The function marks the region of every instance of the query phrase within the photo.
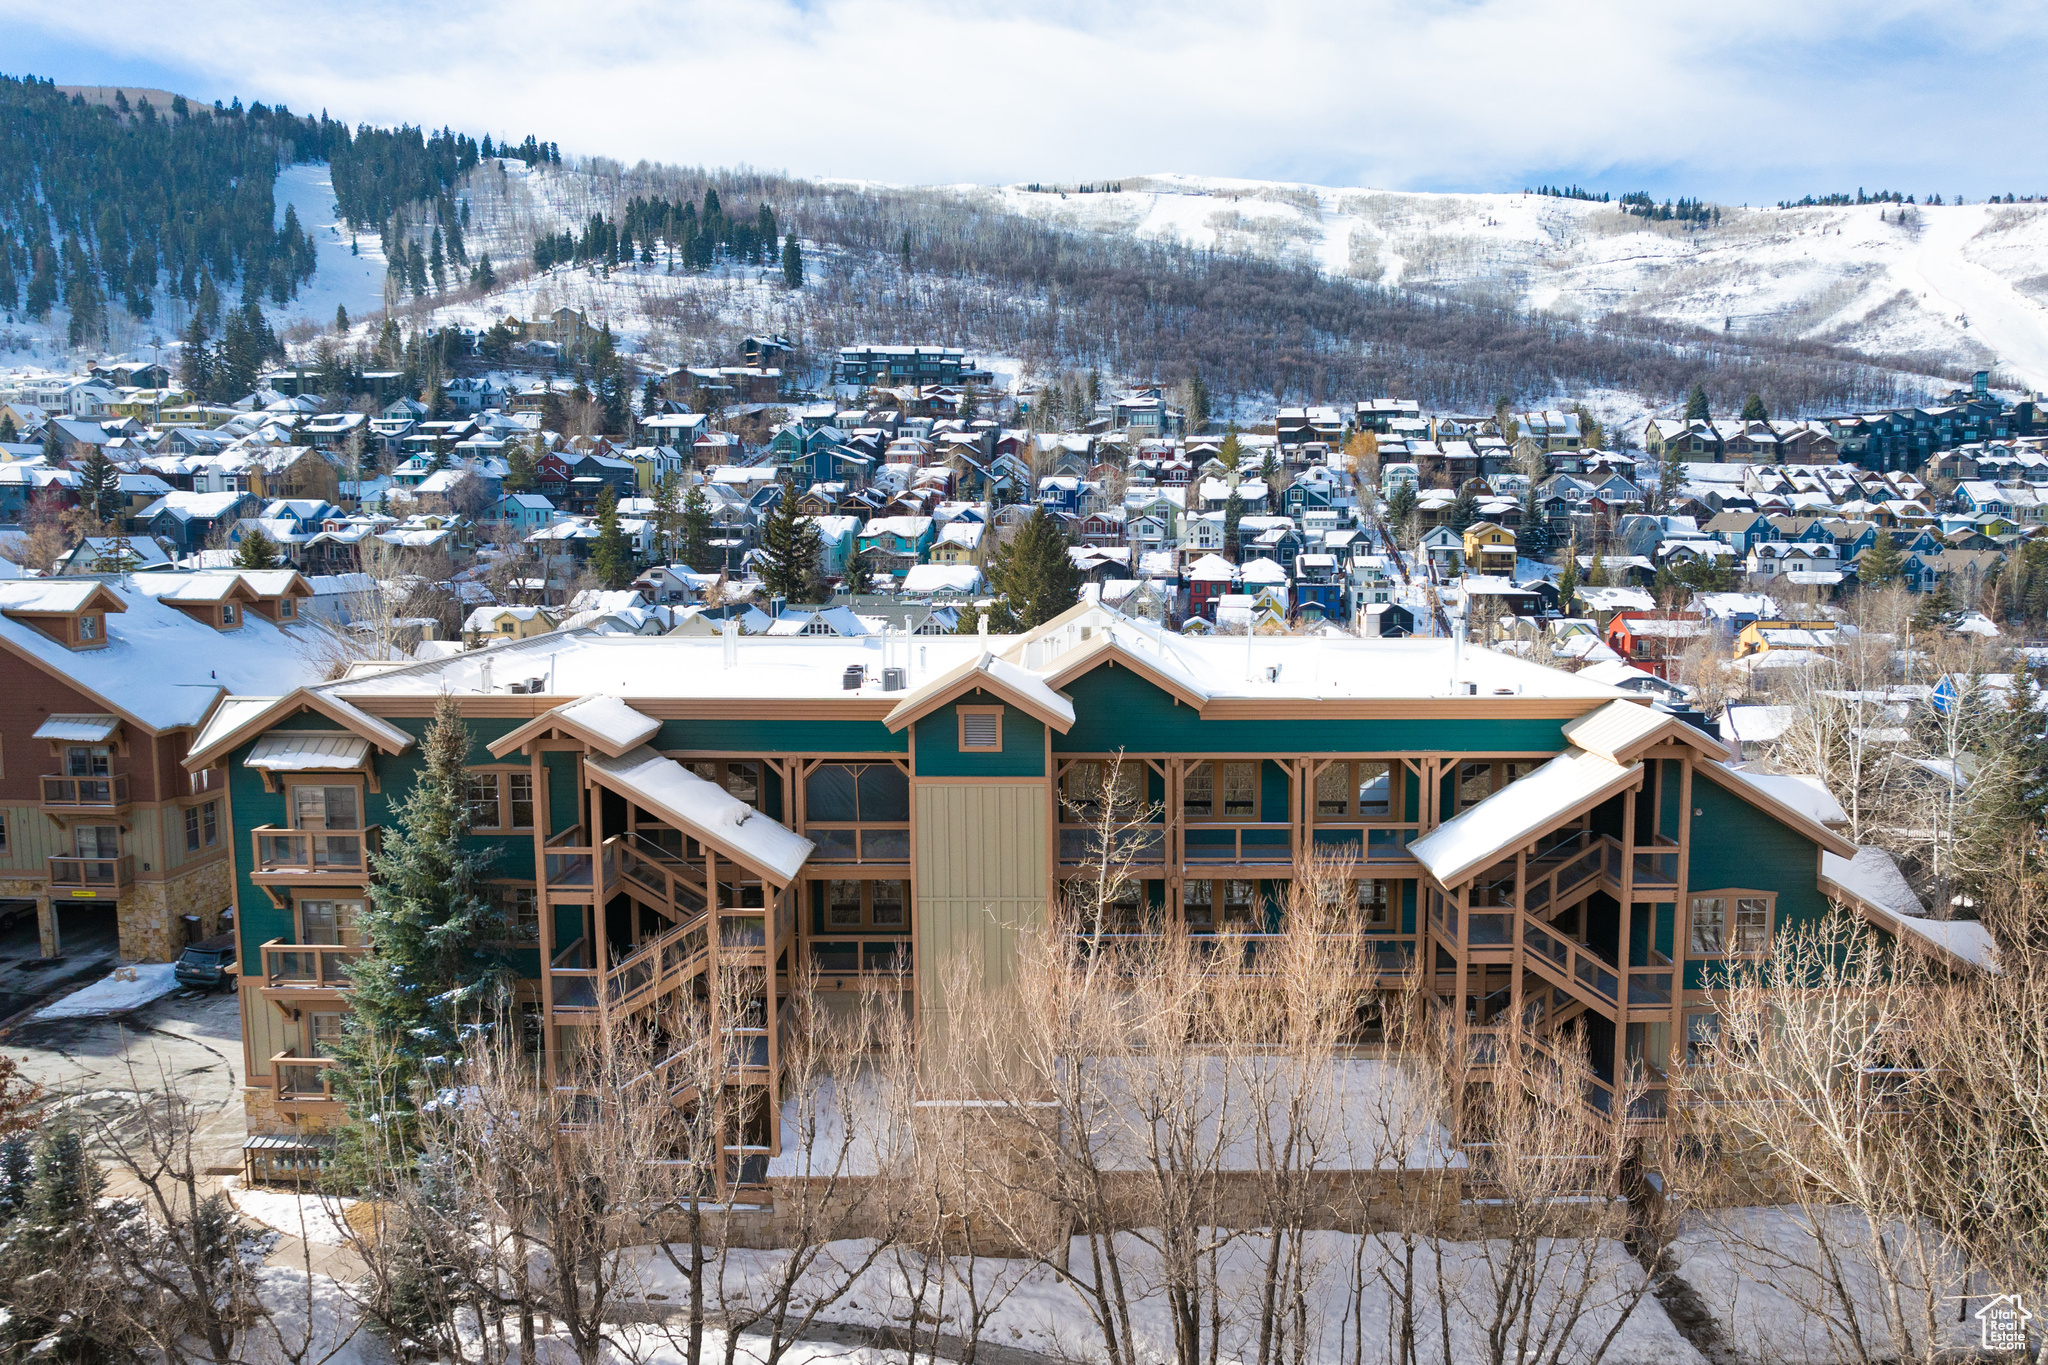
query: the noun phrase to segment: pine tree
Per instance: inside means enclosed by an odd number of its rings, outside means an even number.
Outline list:
[[[336,334],[345,334],[352,325],[345,305],[338,304],[334,324],[334,330]]]
[[[1234,482],[1230,487],[1225,502],[1223,518],[1223,556],[1234,563],[1239,562],[1242,550],[1240,528],[1243,511],[1243,501],[1237,486]]]
[[[1566,616],[1571,616],[1579,584],[1578,543],[1574,536],[1564,554],[1557,581],[1559,610]]]
[[[1770,421],[1770,413],[1760,395],[1752,391],[1746,398],[1741,414],[1742,421]]]
[[[1892,535],[1886,530],[1878,529],[1872,542],[1854,561],[1859,585],[1873,588],[1887,586],[1899,580],[1904,571],[1904,557]]]
[[[783,279],[786,288],[794,290],[803,287],[805,280],[805,272],[802,249],[796,234],[792,232],[785,238],[781,260]]]
[[[1659,481],[1657,489],[1657,510],[1663,511],[1669,508],[1682,493],[1686,477],[1683,465],[1676,450],[1667,447],[1662,455],[1659,467]]]
[[[1218,450],[1217,458],[1226,473],[1236,473],[1242,461],[1243,448],[1234,423],[1228,430]],[[1092,402],[1090,410],[1092,416]]]
[[[43,452],[45,465],[54,468],[62,465],[62,447],[58,429],[55,419],[49,419],[45,425]]]
[[[656,482],[651,528],[654,536],[653,554],[658,562],[666,563],[671,562],[677,536],[682,520],[682,504],[681,481],[677,473],[671,470],[663,473]]]
[[[714,520],[701,487],[693,482],[684,494],[682,506],[682,537],[681,562],[696,571],[707,572],[706,566],[712,562],[711,540]]]
[[[1469,487],[1461,491],[1448,511],[1448,523],[1451,529],[1461,534],[1479,520],[1479,504],[1476,492]]]
[[[497,279],[490,255],[487,251],[482,253],[472,271],[472,283],[481,291],[489,291],[495,288]]]
[[[986,575],[999,597],[990,625],[1005,632],[1031,630],[1072,607],[1077,600],[1082,579],[1059,523],[1042,504],[1010,539],[1001,544],[989,561]]]
[[[817,576],[822,543],[816,522],[798,513],[798,499],[792,486],[785,481],[780,498],[764,523],[761,534],[763,554],[760,567],[761,580],[768,591],[792,601],[804,600]]]
[[[94,517],[101,522],[115,523],[121,515],[123,499],[120,486],[121,473],[100,447],[93,447],[80,467],[81,486],[79,490],[81,505],[90,509]]]
[[[1587,585],[1593,587],[1604,587],[1611,586],[1609,573],[1602,554],[1596,549],[1589,564],[1587,574]]]
[[[515,441],[510,444],[507,460],[507,473],[500,485],[506,493],[530,493],[536,490],[538,483],[536,451],[525,442]],[[536,437],[532,445],[537,446],[540,439]]]
[[[1517,550],[1521,557],[1540,560],[1546,557],[1551,547],[1549,530],[1540,505],[1534,484],[1525,493],[1522,508],[1521,525],[1517,533]]]
[[[1210,395],[1198,366],[1189,379],[1186,413],[1186,422],[1189,433],[1199,433],[1207,429],[1210,418]]]
[[[631,550],[619,524],[616,493],[608,484],[600,493],[597,508],[597,521],[599,533],[593,544],[590,562],[592,571],[607,589],[622,589],[632,582],[634,570]]]
[[[1695,383],[1688,397],[1685,412],[1685,420],[1689,422],[1710,420],[1708,398],[1703,385]]]
[[[851,595],[863,595],[873,592],[872,573],[864,553],[856,546],[846,562],[843,578],[844,590]]]
[[[279,548],[261,528],[252,526],[243,536],[237,547],[234,563],[237,568],[252,570],[265,570],[279,567]]]
[[[1403,528],[1414,515],[1417,501],[1416,491],[1412,483],[1405,479],[1397,480],[1387,498],[1386,517],[1391,529]]]
[[[467,842],[469,736],[454,697],[444,694],[422,741],[423,768],[389,820],[384,849],[372,856],[374,877],[361,927],[365,950],[351,966],[351,1007],[335,1055],[349,1114],[341,1158],[358,1179],[373,1168],[367,1157],[380,1147],[386,1157],[400,1157],[415,1147],[417,1106],[423,1089],[436,1083],[456,1061],[469,1030],[494,1027],[510,1004],[511,970],[492,946],[508,937],[506,922],[485,881],[495,853]]]
[[[11,412],[7,411],[0,411],[0,443],[13,443],[17,441],[19,434]]]

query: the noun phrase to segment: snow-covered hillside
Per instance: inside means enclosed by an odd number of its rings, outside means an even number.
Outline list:
[[[955,192],[1006,210],[1080,228],[1280,258],[1307,258],[1329,272],[1381,283],[1514,300],[1526,306],[1590,320],[1613,313],[1636,314],[1717,331],[1754,331],[1842,344],[1867,353],[1976,367],[1993,362],[2024,384],[2048,389],[2048,205],[1907,206],[1871,206],[1723,210],[1720,224],[1700,230],[1628,216],[1618,205],[1521,194],[1426,194],[1176,175],[1122,181],[1121,192],[1084,194],[960,186]]]

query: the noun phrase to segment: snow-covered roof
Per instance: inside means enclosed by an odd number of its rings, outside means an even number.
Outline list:
[[[1726,769],[1736,777],[1819,824],[1832,826],[1847,823],[1848,815],[1820,779],[1808,775],[1763,773],[1745,768]]]
[[[369,741],[352,734],[336,734],[313,731],[277,731],[260,736],[243,762],[246,767],[270,771],[294,771],[347,769],[359,766],[369,752]]]
[[[1852,859],[1823,852],[1820,879],[1821,889],[1848,902],[1900,940],[1980,968],[1996,971],[1996,945],[1988,931],[1979,921],[1926,919],[1924,907],[1888,852],[1872,847],[1858,847]]]
[[[723,787],[700,778],[680,764],[643,745],[617,757],[590,755],[585,765],[592,778],[773,881],[785,886],[794,879],[815,847],[814,843],[732,796]]]
[[[11,580],[0,582],[0,640],[116,712],[156,730],[200,724],[223,693],[280,695],[317,679],[323,670],[290,634],[257,615],[247,614],[238,630],[220,631],[157,599],[144,583],[171,575],[139,575],[130,580]],[[127,609],[109,617],[103,646],[73,650],[26,622],[7,618],[5,612],[74,612],[99,591],[114,593]]]
[[[120,717],[104,714],[51,714],[32,733],[31,738],[76,743],[102,743],[111,737],[120,724]]]
[[[913,566],[906,571],[901,590],[906,595],[922,595],[948,592],[973,593],[982,590],[983,576],[981,570],[971,565],[922,564]]]
[[[1632,785],[1641,771],[1640,764],[1624,766],[1596,754],[1575,750],[1558,756],[1449,820],[1410,845],[1410,853],[1444,886],[1450,886],[1531,840],[1573,813]]]

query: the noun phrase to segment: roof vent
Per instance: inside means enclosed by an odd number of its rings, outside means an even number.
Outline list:
[[[1269,683],[1275,683],[1279,680],[1281,669],[1279,665],[1272,665],[1267,667],[1266,672],[1266,681]]]
[[[1478,685],[1475,681],[1463,684],[1464,690],[1466,695],[1474,696],[1478,695]]]
[[[865,670],[863,665],[848,665],[844,670],[842,682],[843,690],[859,690],[865,683]]]
[[[883,669],[883,691],[897,691],[904,690],[906,685],[906,669],[902,667],[888,667]]]

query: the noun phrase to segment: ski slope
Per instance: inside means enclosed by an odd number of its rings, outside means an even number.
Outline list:
[[[1381,284],[1498,300],[1586,319],[1628,313],[1721,333],[1754,332],[1842,344],[1870,354],[1972,368],[1994,366],[2029,387],[2048,388],[2048,205],[1909,206],[1871,205],[1782,209],[1723,206],[1720,223],[1701,228],[1631,217],[1617,205],[1526,194],[1434,194],[1164,174],[1123,180],[1120,192],[1087,194],[1006,187],[952,187],[952,192],[1005,210],[1080,229],[1313,264],[1326,272]]]
[[[316,252],[316,270],[312,279],[302,286],[296,298],[280,308],[266,309],[279,333],[300,319],[322,328],[332,327],[338,306],[346,308],[351,318],[361,318],[383,306],[383,287],[387,264],[377,232],[355,234],[339,219],[329,168],[325,163],[305,163],[285,167],[277,177],[275,192],[275,221],[281,226],[288,205],[294,209],[302,229],[312,237]]]

